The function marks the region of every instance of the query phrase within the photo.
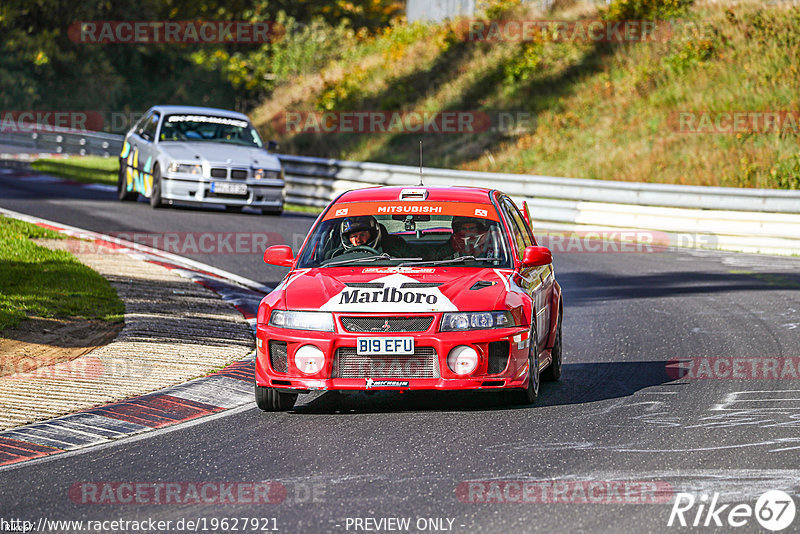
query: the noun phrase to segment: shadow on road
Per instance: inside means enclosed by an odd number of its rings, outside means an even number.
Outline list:
[[[758,273],[750,277],[745,273],[718,273],[698,271],[677,271],[663,273],[639,275],[621,274],[612,274],[600,272],[563,273],[559,274],[559,281],[564,290],[564,300],[572,306],[591,306],[598,302],[626,299],[651,299],[706,294],[727,294],[739,291],[796,290],[800,287],[800,282],[784,272],[770,273]]]
[[[514,393],[507,391],[477,391],[473,392],[451,391],[440,392],[422,391],[398,392],[392,391],[369,393],[362,392],[341,394],[337,392],[327,392],[303,404],[304,396],[300,397],[293,413],[299,415],[383,413],[392,412],[427,412],[505,410],[534,410],[547,407],[588,403],[629,396],[645,388],[663,385],[673,381],[667,374],[665,361],[639,362],[627,362],[564,364],[562,378],[559,382],[542,383],[538,401],[529,407],[514,401]]]

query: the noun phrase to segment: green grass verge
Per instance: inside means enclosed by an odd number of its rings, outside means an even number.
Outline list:
[[[119,322],[123,319],[124,305],[108,282],[100,275],[80,262],[71,254],[65,251],[54,251],[35,244],[31,238],[64,238],[60,234],[22,221],[0,216],[0,332],[17,324],[29,316],[66,318],[75,317]]]
[[[83,156],[64,159],[40,159],[33,162],[31,166],[38,171],[54,176],[85,183],[98,183],[116,185],[117,181],[119,165],[118,158],[97,156]]]
[[[315,214],[320,214],[324,208],[315,207],[311,206],[305,206],[296,204],[286,203],[284,207],[286,211],[300,212],[304,213]]]

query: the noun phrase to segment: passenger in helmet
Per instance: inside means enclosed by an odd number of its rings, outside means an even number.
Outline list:
[[[438,250],[433,255],[429,255],[425,259],[440,260],[453,259],[464,256],[473,256],[477,258],[496,257],[498,253],[496,249],[496,239],[491,238],[490,223],[483,219],[474,217],[454,216],[451,222],[452,234],[449,240]]]
[[[450,239],[450,245],[456,256],[466,256],[485,257],[489,252],[489,239],[488,232],[489,228],[485,220],[478,218],[457,216],[453,218],[451,225],[453,233]]]

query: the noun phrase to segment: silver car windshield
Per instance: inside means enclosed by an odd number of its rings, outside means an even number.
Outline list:
[[[298,264],[301,268],[369,265],[426,266],[446,265],[468,267],[507,267],[512,265],[510,250],[503,228],[499,222],[483,218],[457,217],[445,215],[398,215],[377,214],[368,216],[330,218],[321,222],[314,230],[301,253]]]
[[[256,131],[248,121],[234,118],[204,115],[184,114],[175,114],[166,116],[162,125],[159,140],[163,142],[175,141],[184,142],[219,142],[257,148],[262,148],[263,144]]]

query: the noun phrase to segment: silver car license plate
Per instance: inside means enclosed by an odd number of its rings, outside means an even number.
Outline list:
[[[239,183],[213,182],[211,185],[211,192],[224,194],[243,195],[247,195],[247,185]]]
[[[357,355],[414,355],[414,337],[359,337],[357,340]]]

